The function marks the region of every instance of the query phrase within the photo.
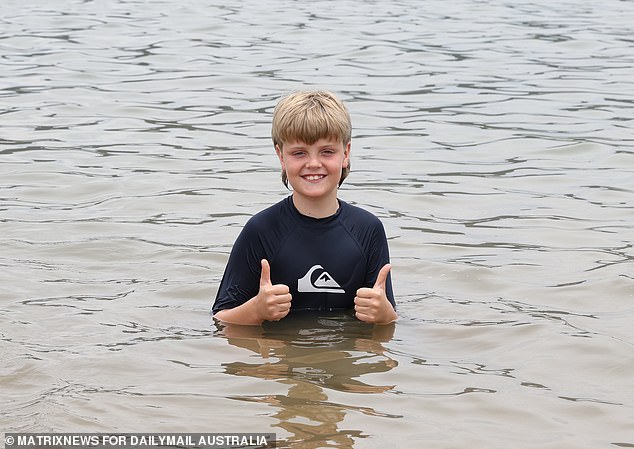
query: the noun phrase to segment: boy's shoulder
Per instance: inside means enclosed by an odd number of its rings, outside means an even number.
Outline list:
[[[245,226],[262,229],[261,228],[267,229],[273,226],[286,222],[292,218],[288,205],[288,198],[286,198],[258,212],[248,220]]]
[[[349,203],[339,200],[341,205],[343,214],[347,218],[356,220],[370,224],[374,224],[381,223],[380,219],[375,215],[371,212],[359,206],[353,205]]]

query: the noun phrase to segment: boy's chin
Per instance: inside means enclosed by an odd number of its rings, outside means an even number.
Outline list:
[[[333,189],[328,186],[324,185],[308,185],[304,184],[299,186],[293,186],[293,191],[306,197],[311,198],[320,198],[328,195],[332,193]]]

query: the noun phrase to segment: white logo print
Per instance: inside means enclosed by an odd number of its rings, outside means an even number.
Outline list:
[[[327,271],[325,271],[321,265],[315,265],[308,270],[308,271],[302,278],[298,279],[298,292],[318,292],[341,293],[345,293],[344,289],[339,285]],[[321,270],[313,282],[313,275],[317,270]]]

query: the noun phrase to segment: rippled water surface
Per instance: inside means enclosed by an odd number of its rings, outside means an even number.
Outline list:
[[[5,0],[0,5],[0,425],[2,431],[147,432],[276,432],[279,448],[323,448],[431,447],[436,448],[583,448],[634,447],[634,157],[634,76],[633,1],[365,1],[77,1],[23,2]],[[372,328],[348,316],[314,316],[252,329],[214,325],[208,313],[233,241],[250,215],[286,196],[269,135],[272,109],[281,95],[302,88],[328,88],[346,100],[353,119],[352,171],[339,196],[381,217],[389,237],[400,320],[395,326]]]

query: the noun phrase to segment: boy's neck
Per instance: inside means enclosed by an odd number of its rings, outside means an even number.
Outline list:
[[[292,196],[293,203],[296,209],[303,215],[313,218],[326,218],[336,214],[339,207],[339,203],[336,195],[328,198],[314,199],[310,199],[304,198],[294,193]]]

